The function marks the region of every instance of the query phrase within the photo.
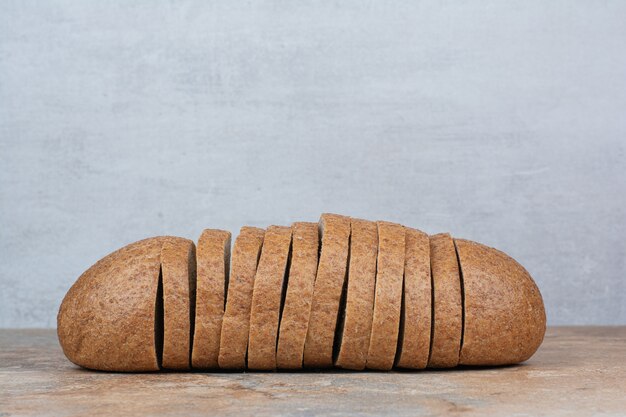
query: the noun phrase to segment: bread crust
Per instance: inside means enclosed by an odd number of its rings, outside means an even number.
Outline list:
[[[543,340],[546,327],[546,317],[542,298],[538,288],[529,273],[511,257],[502,252],[490,247],[464,239],[455,239],[463,278],[465,315],[463,339],[460,357],[460,365],[502,365],[523,362],[532,356]]]
[[[184,238],[168,237],[164,242],[161,252],[161,262],[163,285],[164,330],[163,339],[163,350],[162,367],[168,369],[182,370],[190,368],[191,346],[191,329],[193,325],[193,317],[195,294],[196,262],[195,245],[193,241]]]
[[[70,361],[82,367],[97,370],[126,372],[159,370],[155,336],[156,300],[160,269],[160,254],[163,241],[162,236],[142,240],[128,245],[104,257],[84,272],[72,286],[64,298],[57,317],[57,334],[64,353]]]
[[[192,354],[192,368],[209,369],[218,368],[218,361],[222,323],[226,296],[225,292],[229,272],[231,237],[231,233],[223,230],[213,229],[205,229],[198,240],[196,257],[197,261],[197,276],[194,332]]]
[[[309,323],[315,278],[317,269],[319,245],[319,232],[317,223],[297,222],[292,225],[292,249],[290,270],[284,306],[280,324],[277,352],[277,367],[283,369],[297,369],[302,368],[303,354],[306,336]]]
[[[457,366],[459,360],[459,356],[462,327],[462,307],[461,288],[457,257],[453,241],[450,235],[446,233],[430,236],[431,271],[432,275],[434,313],[430,356],[427,367],[446,368]]]
[[[404,279],[404,301],[403,305],[397,366],[409,369],[422,369],[427,366],[430,349],[431,323],[431,303],[432,299],[431,288],[430,257],[429,235],[421,231],[407,227],[405,227],[406,237],[406,249]]]
[[[366,367],[370,369],[389,370],[393,367],[396,353],[400,322],[403,280],[405,257],[405,228],[401,225],[389,222],[377,221],[379,242],[378,247],[376,282],[374,308],[370,341],[368,352]]]
[[[365,368],[370,340],[374,302],[378,246],[378,236],[377,223],[353,218],[351,222],[350,250],[345,313],[342,328],[342,334],[339,343],[338,353],[335,365],[345,369],[360,370]]]
[[[250,317],[254,279],[265,232],[264,229],[244,226],[235,241],[231,259],[231,269],[227,294],[227,298],[220,339],[220,346],[218,362],[220,368],[229,369],[245,369],[249,333]]]
[[[253,370],[271,370],[276,369],[276,349],[283,289],[291,241],[291,228],[283,226],[271,226],[266,230],[261,254],[254,281],[250,320],[247,367]]]
[[[333,366],[333,346],[340,302],[346,275],[349,245],[350,227],[350,217],[333,214],[322,214],[320,221],[322,240],[321,252],[315,281],[309,326],[304,349],[303,362],[305,367],[313,367],[320,368]]]

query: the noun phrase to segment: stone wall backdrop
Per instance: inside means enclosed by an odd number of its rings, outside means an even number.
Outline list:
[[[80,273],[101,257],[124,244],[152,235],[173,234],[196,239],[204,227],[220,227],[236,232],[241,225],[287,224],[297,220],[316,221],[321,212],[335,212],[366,218],[401,222],[431,233],[446,231],[502,249],[520,261],[533,274],[544,296],[550,324],[626,324],[626,1],[538,0],[462,2],[456,1],[147,1],[4,0],[0,2],[0,327],[54,327],[59,301]]]

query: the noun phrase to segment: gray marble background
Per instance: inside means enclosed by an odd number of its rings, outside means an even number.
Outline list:
[[[480,1],[327,1],[67,1],[1,0],[0,5],[0,327],[53,327],[60,299],[79,274],[103,255],[129,242],[152,235],[169,233],[196,239],[204,227],[218,227],[236,231],[242,225],[288,224],[297,220],[315,221],[323,211],[401,222],[431,232],[447,231],[497,247],[517,258],[534,275],[544,296],[550,324],[626,324],[626,1]]]

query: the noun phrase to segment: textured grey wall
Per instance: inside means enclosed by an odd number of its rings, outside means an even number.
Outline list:
[[[545,297],[550,324],[626,323],[626,24],[626,1],[550,1],[414,2],[178,1],[1,1],[0,12],[0,326],[54,326],[57,306],[74,279],[94,261],[125,243],[164,232],[196,239],[205,226],[236,230],[242,225],[287,224],[296,220],[316,220],[322,210],[402,222],[430,232],[446,231],[500,248],[518,259],[535,277]]]

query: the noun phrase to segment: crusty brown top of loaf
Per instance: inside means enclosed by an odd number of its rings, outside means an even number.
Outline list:
[[[529,274],[522,266],[509,256],[493,248],[474,242],[462,239],[455,239],[456,246],[460,261],[464,289],[465,321],[463,344],[461,350],[460,363],[466,365],[497,365],[518,363],[527,360],[537,350],[543,339],[546,327],[546,317],[542,298],[538,288]]]

